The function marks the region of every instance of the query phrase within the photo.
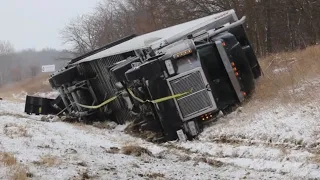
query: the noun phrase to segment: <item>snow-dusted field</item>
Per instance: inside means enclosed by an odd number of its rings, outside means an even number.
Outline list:
[[[299,103],[282,103],[274,101],[261,102],[257,100],[253,100],[226,117],[222,117],[216,122],[207,127],[197,140],[190,142],[170,142],[163,144],[153,144],[124,133],[125,126],[115,126],[109,129],[101,129],[90,126],[60,122],[42,122],[39,116],[24,115],[24,104],[10,101],[0,101],[0,179],[8,179],[20,176],[22,180],[25,173],[32,179],[295,179],[320,178],[320,101],[316,98],[309,98],[312,100]],[[132,145],[144,148],[149,152],[141,155],[132,153],[125,149]],[[9,165],[4,163],[3,156],[8,153],[16,158],[16,163]],[[312,87],[315,96],[319,90],[319,83]],[[307,89],[303,88],[300,93]]]

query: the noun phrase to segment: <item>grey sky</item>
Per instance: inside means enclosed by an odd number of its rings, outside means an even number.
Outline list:
[[[67,46],[62,46],[62,41],[59,34],[61,30],[70,20],[78,15],[91,12],[95,6],[100,0],[0,0],[0,40],[6,40],[11,42],[18,51],[23,49],[32,48],[39,50],[48,47],[59,49],[67,48]]]

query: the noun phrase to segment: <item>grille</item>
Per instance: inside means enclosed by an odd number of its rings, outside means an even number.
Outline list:
[[[199,115],[212,108],[213,106],[210,96],[208,92],[202,75],[200,70],[198,70],[190,73],[181,77],[170,80],[169,83],[174,94],[182,93],[188,91],[192,88],[192,94],[190,94],[181,98],[176,99],[177,104],[183,119],[187,119],[192,116],[199,114]]]
[[[193,92],[196,92],[201,90],[206,89],[206,87],[201,76],[201,73],[198,71],[191,73],[182,77],[176,79],[171,82],[171,86],[175,94],[180,93],[182,93],[191,89],[192,89]]]

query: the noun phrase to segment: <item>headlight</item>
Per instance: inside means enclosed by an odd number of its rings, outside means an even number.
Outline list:
[[[166,60],[165,63],[167,69],[170,75],[171,75],[175,73],[171,60]]]

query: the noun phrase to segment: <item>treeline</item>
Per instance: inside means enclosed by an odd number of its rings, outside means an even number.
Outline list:
[[[250,39],[254,46],[256,53],[260,56],[275,52],[293,50],[318,43],[320,38],[320,0],[118,0],[105,0],[96,6],[95,11],[91,14],[86,14],[76,18],[67,25],[62,32],[63,38],[65,42],[73,44],[73,51],[80,54],[93,50],[108,43],[131,34],[142,34],[159,29],[226,10],[234,9],[239,17],[247,16],[246,28]]]
[[[3,51],[0,55],[0,87],[5,84],[7,84],[20,81],[24,79],[33,77],[39,75],[41,72],[41,66],[49,64],[55,64],[57,68],[62,68],[64,64],[74,56],[68,52],[63,52],[52,49],[44,49],[40,51],[33,50],[32,48],[28,50],[20,51],[21,52],[7,51]]]

